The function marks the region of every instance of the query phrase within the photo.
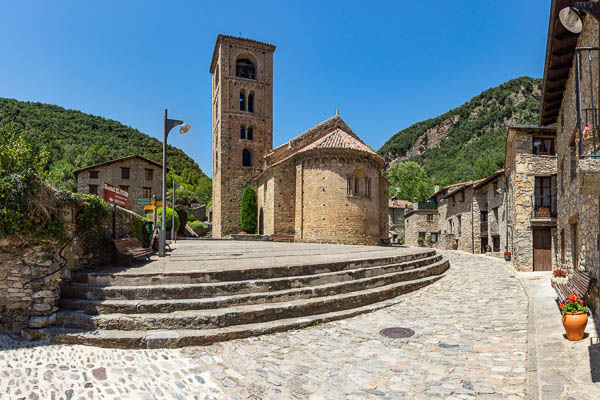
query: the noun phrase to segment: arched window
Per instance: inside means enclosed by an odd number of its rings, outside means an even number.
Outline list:
[[[251,154],[249,150],[247,149],[243,149],[242,156],[242,162],[243,166],[248,167],[249,167],[252,165]]]
[[[248,112],[254,112],[254,92],[251,92],[248,96]]]
[[[240,126],[240,137],[241,139],[245,139],[246,137],[245,127],[244,126]]]
[[[241,58],[236,61],[236,77],[251,79],[255,80],[256,78],[255,72],[255,68],[252,62],[247,59]]]
[[[246,99],[245,94],[243,90],[241,90],[240,93],[240,111],[246,111]]]
[[[253,127],[249,127],[247,133],[247,139],[249,140],[253,140]]]

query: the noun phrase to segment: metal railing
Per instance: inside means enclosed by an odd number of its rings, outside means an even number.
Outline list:
[[[597,58],[600,47],[576,47],[576,99],[577,103],[578,143],[578,153],[581,158],[587,157],[596,158],[600,158],[600,148],[599,123],[597,104],[594,93],[599,93],[597,85],[594,81],[594,76],[598,76],[598,60],[594,63],[592,59],[594,53]],[[582,88],[582,66],[585,73],[584,80],[587,80],[586,85]],[[582,96],[582,89],[589,91],[586,96]],[[585,100],[585,108],[582,104],[582,100]],[[596,66],[596,70],[594,73],[594,66]],[[587,60],[587,69],[585,65]]]
[[[557,208],[556,197],[555,195],[549,196],[534,196],[533,211],[532,218],[555,218],[557,215]]]

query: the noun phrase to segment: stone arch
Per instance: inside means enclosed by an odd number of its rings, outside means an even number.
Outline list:
[[[235,71],[236,77],[248,79],[256,80],[256,63],[249,59],[247,56],[241,55],[236,60],[236,64]]]

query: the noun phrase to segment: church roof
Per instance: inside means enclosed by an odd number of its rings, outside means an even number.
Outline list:
[[[377,154],[372,149],[365,144],[357,137],[350,134],[341,129],[338,128],[325,136],[304,147],[298,151],[302,152],[314,149],[324,148],[347,149],[362,151],[373,154]]]

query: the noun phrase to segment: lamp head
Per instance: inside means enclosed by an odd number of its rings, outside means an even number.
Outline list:
[[[583,27],[581,17],[581,12],[577,8],[573,7],[566,7],[561,9],[559,13],[559,19],[563,26],[569,31],[573,33],[577,34],[581,32]]]
[[[179,132],[181,133],[179,134],[183,134],[187,132],[191,129],[191,126],[187,124],[183,123],[185,124],[181,124]]]

